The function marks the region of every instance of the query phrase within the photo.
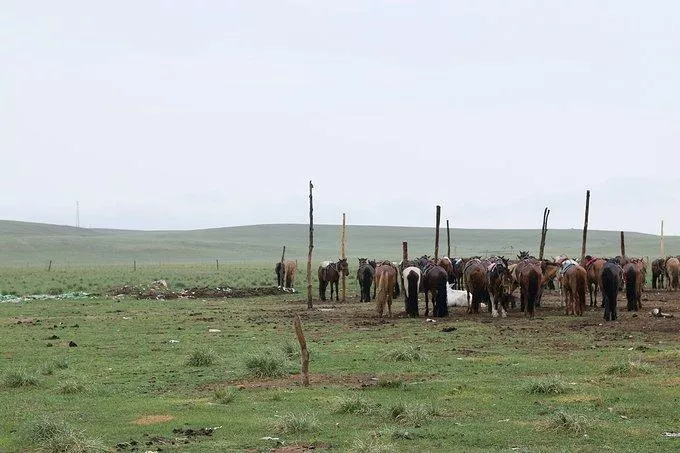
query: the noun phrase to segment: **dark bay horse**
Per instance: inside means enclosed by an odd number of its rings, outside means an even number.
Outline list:
[[[412,317],[419,317],[418,304],[418,295],[420,286],[421,274],[420,268],[413,266],[409,266],[403,269],[402,274],[403,286],[405,298],[405,308],[408,315]]]
[[[652,289],[664,289],[664,277],[666,274],[665,264],[666,260],[663,258],[659,258],[652,261],[651,265],[652,275]]]
[[[607,321],[612,321],[617,319],[617,299],[619,286],[623,272],[621,266],[614,262],[606,261],[602,267],[599,282],[601,288],[604,311],[604,319]]]
[[[490,302],[487,277],[487,264],[478,258],[473,258],[468,260],[463,271],[464,284],[467,292],[468,308],[468,313],[479,314],[479,307],[481,302]],[[472,295],[472,300],[469,299]]]
[[[586,307],[586,300],[585,296],[587,281],[587,271],[574,260],[565,260],[560,271],[560,278],[561,286],[564,296],[565,310],[566,316],[571,314],[581,316]]]
[[[532,319],[534,315],[534,310],[541,293],[541,283],[543,276],[540,260],[529,258],[523,260],[518,263],[515,269],[517,279],[519,284],[520,292],[521,310]]]
[[[357,278],[360,289],[360,302],[369,302],[371,299],[371,288],[373,284],[375,269],[366,258],[359,258],[359,267],[357,271]],[[375,287],[373,297],[375,299]]]
[[[388,310],[388,316],[392,317],[391,307],[394,289],[397,279],[397,268],[391,264],[383,263],[376,267],[374,278],[377,289],[376,304],[376,311],[379,318],[383,316],[384,309],[386,303]]]
[[[319,291],[320,300],[325,302],[326,298],[325,292],[328,285],[330,284],[330,299],[333,300],[333,288],[335,288],[336,301],[339,301],[338,290],[338,284],[341,274],[347,276],[349,273],[347,259],[341,259],[337,262],[323,262],[318,269]]]
[[[462,290],[463,288],[463,280],[464,276],[463,271],[468,259],[460,258],[452,258],[453,270],[453,289]]]
[[[429,295],[432,295],[433,316],[438,317],[443,317],[448,316],[447,294],[447,290],[446,286],[448,278],[446,271],[443,267],[437,265],[425,256],[418,259],[418,265],[421,270],[420,291],[425,292],[425,303],[426,307],[425,316],[429,315]]]
[[[506,283],[510,278],[510,273],[508,269],[508,260],[503,257],[495,257],[490,259],[491,264],[487,266],[487,270],[486,274],[487,280],[487,288],[491,300],[492,312],[492,317],[498,317],[499,313],[499,304],[500,306],[500,314],[503,318],[507,316],[508,306],[508,299],[505,293]]]
[[[623,267],[623,277],[625,286],[627,302],[627,307],[628,311],[637,311],[642,309],[641,299],[642,289],[646,275],[646,264],[643,260],[633,259],[627,262]]]

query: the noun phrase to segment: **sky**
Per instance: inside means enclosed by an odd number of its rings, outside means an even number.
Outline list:
[[[680,235],[680,1],[597,0],[343,1],[178,1],[2,0],[0,12],[0,219],[102,228],[151,229],[195,229],[257,224],[309,222],[309,180],[313,181],[314,223],[339,224],[344,212],[350,225],[434,226],[436,204],[453,228],[541,228],[544,207],[550,208],[549,228],[582,228],[586,190],[591,190],[589,228],[659,233],[661,218],[667,235]]]

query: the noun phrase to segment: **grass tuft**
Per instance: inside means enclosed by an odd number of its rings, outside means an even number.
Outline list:
[[[373,438],[368,441],[365,441],[361,439],[355,439],[352,444],[349,450],[352,453],[391,453],[397,450],[396,449],[395,445],[388,443],[383,442],[375,438]]]
[[[426,358],[425,354],[420,351],[420,347],[408,346],[402,348],[389,351],[383,355],[383,358],[392,361],[404,361],[409,362],[422,361]]]
[[[273,377],[279,377],[286,374],[285,365],[285,361],[275,354],[268,352],[263,352],[261,353],[253,354],[245,358],[245,365],[248,371],[252,376],[260,378]]]
[[[560,410],[555,412],[550,422],[551,427],[555,430],[564,431],[579,435],[585,432],[589,420],[584,415],[576,414],[570,414],[564,411]]]
[[[293,434],[312,431],[316,430],[318,425],[316,417],[311,414],[306,414],[298,415],[291,413],[279,417],[271,423],[271,429],[277,433],[282,434]]]
[[[388,438],[394,440],[412,440],[416,438],[416,434],[412,431],[399,427],[388,426],[390,427],[385,427],[378,431],[378,436],[384,438]]]
[[[413,427],[420,427],[424,425],[434,417],[440,415],[439,410],[430,405],[424,405],[406,406],[402,404],[397,404],[390,409],[390,416],[402,424]]]
[[[392,380],[390,379],[379,379],[377,386],[380,388],[393,389],[400,389],[404,390],[407,389],[407,385],[403,380],[399,379]]]
[[[187,366],[198,367],[205,367],[213,365],[216,361],[216,356],[214,352],[210,349],[200,350],[202,349],[195,349],[189,356],[186,362]]]
[[[622,376],[633,376],[650,374],[653,372],[653,368],[650,364],[639,361],[629,361],[623,363],[615,364],[607,368],[606,371],[607,374],[612,374]]]
[[[300,352],[299,347],[290,342],[286,342],[282,347],[282,350],[285,357],[289,360],[295,360],[300,358]]]
[[[44,363],[41,367],[41,374],[46,375],[53,375],[56,370],[62,370],[68,368],[68,363],[65,358],[57,358],[48,361]]]
[[[86,387],[82,383],[75,380],[67,380],[60,383],[59,390],[60,394],[68,395],[80,393],[84,391]]]
[[[20,368],[6,372],[3,378],[3,386],[9,388],[35,387],[39,385],[37,377],[29,373],[23,369]]]
[[[106,452],[110,450],[99,440],[86,437],[83,432],[76,429],[64,422],[47,416],[43,416],[27,424],[24,429],[24,439],[26,444],[35,447],[40,451],[59,453],[85,453]]]
[[[367,415],[374,414],[379,409],[379,404],[356,395],[355,396],[340,398],[337,403],[335,411],[336,413],[355,414],[362,414]]]
[[[572,389],[558,376],[553,376],[547,378],[537,379],[530,382],[526,387],[526,391],[531,394],[564,394]]]
[[[214,401],[220,404],[228,404],[234,401],[237,394],[237,390],[233,387],[229,387],[227,388],[223,388],[215,389],[213,396]]]

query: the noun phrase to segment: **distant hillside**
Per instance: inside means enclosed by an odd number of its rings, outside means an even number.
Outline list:
[[[286,244],[286,257],[306,261],[308,244],[308,226],[297,224],[257,225],[186,231],[145,231],[78,228],[67,226],[0,220],[0,265],[39,265],[51,260],[62,263],[81,264],[143,262],[181,263],[213,261],[217,259],[223,262],[275,262],[280,258],[282,245]],[[434,228],[393,227],[383,226],[348,226],[346,236],[348,257],[353,260],[359,257],[386,258],[396,260],[400,258],[402,241],[407,241],[410,257],[434,253]],[[520,250],[528,250],[534,254],[538,253],[540,230],[491,230],[451,229],[452,248],[451,255],[458,256],[501,254],[514,257]],[[340,225],[316,225],[314,231],[314,260],[335,259],[339,256]],[[580,255],[581,230],[549,230],[546,245],[546,256],[565,253],[571,256]],[[613,256],[619,254],[619,232],[607,231],[588,231],[588,253],[600,256]],[[654,235],[626,232],[626,250],[628,255],[656,257],[659,253],[659,237]],[[680,237],[675,236],[664,239],[667,254],[680,254]],[[445,255],[447,251],[446,228],[440,231],[440,254]]]

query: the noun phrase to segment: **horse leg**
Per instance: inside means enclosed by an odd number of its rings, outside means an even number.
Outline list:
[[[426,304],[425,316],[428,316],[429,314],[429,299],[428,297],[429,291],[427,290],[424,291],[425,295],[425,306]]]

